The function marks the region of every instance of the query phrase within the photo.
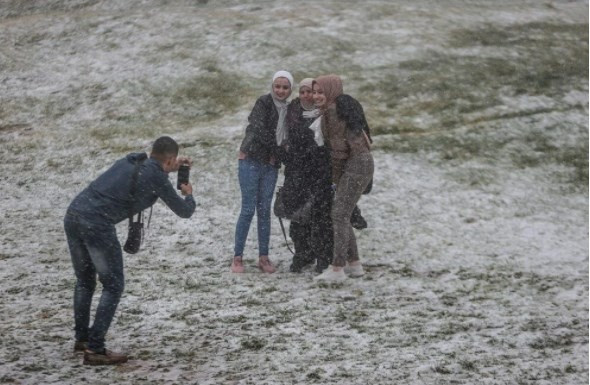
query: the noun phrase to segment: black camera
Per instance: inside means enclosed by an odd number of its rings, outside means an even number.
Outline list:
[[[136,223],[130,220],[129,224],[128,233],[128,237],[124,246],[124,251],[130,254],[134,254],[139,251],[144,231],[143,227],[143,223],[141,219],[141,212]]]
[[[177,189],[181,191],[181,185],[184,184],[188,184],[189,182],[189,173],[190,167],[187,165],[183,164],[182,166],[181,164],[178,170],[177,181]]]

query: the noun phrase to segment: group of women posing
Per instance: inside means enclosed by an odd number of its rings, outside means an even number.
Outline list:
[[[362,107],[355,99],[344,93],[341,78],[336,74],[304,79],[299,84],[299,97],[287,102],[294,87],[293,77],[288,71],[279,71],[272,77],[271,92],[258,98],[248,119],[249,123],[240,147],[238,175],[242,198],[241,210],[236,227],[234,257],[231,266],[232,273],[244,273],[243,253],[251,222],[256,212],[259,249],[258,267],[265,273],[274,273],[276,269],[268,257],[270,233],[271,204],[281,164],[285,165],[285,181],[281,192],[286,210],[295,213],[305,207],[307,214],[291,219],[289,233],[295,244],[295,254],[289,270],[299,273],[305,265],[316,263],[317,280],[342,281],[347,275],[357,277],[365,274],[360,261],[352,223],[363,221],[356,204],[372,180],[374,165],[370,149],[372,141]],[[362,228],[362,224],[354,227]]]

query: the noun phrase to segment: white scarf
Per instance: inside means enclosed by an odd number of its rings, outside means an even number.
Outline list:
[[[321,127],[322,116],[318,116],[310,126],[309,128],[314,132],[314,139],[318,146],[323,146],[324,144],[324,140],[322,132]],[[319,109],[318,112],[319,114]]]
[[[311,110],[304,110],[302,114],[303,117],[306,118],[317,118],[320,114],[320,110],[317,108],[315,108]]]
[[[288,136],[288,132],[287,128],[285,124],[285,119],[287,112],[288,106],[288,102],[284,101],[280,101],[273,96],[274,105],[277,109],[279,116],[276,131],[276,137],[277,145],[282,145],[286,141]]]
[[[272,90],[272,85],[277,78],[282,77],[286,78],[289,82],[291,89],[292,89],[294,83],[293,76],[287,71],[282,70],[277,72],[273,75],[271,85],[271,94],[273,98],[274,104],[278,111],[279,117],[276,129],[276,137],[277,145],[282,145],[287,139],[288,135],[287,128],[285,124],[285,119],[287,111],[288,103],[286,100],[281,101],[275,98],[273,88]]]

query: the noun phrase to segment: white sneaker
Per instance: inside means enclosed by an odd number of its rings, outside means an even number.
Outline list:
[[[359,264],[351,265],[347,265],[344,269],[344,271],[348,276],[356,278],[357,277],[362,277],[365,273],[361,263],[357,263]]]
[[[343,269],[342,269],[338,271],[334,271],[332,266],[330,265],[329,267],[324,270],[324,272],[314,278],[314,280],[318,281],[335,282],[341,282],[345,280],[346,276]]]

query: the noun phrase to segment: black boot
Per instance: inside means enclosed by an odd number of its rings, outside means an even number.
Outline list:
[[[299,256],[299,254],[296,254],[293,258],[293,260],[289,268],[289,271],[295,273],[301,273],[304,267],[314,263],[315,259],[307,256]]]
[[[350,222],[353,228],[360,230],[364,229],[368,227],[366,220],[362,217],[360,209],[356,205],[352,213]]]
[[[315,269],[318,274],[321,274],[324,270],[328,268],[331,262],[324,259],[320,259],[318,258],[317,260],[316,267]]]

